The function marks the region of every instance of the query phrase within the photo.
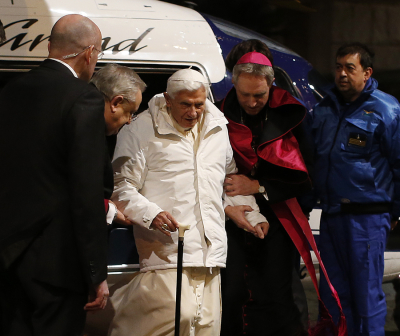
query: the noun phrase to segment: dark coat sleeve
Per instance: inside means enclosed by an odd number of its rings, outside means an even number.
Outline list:
[[[76,239],[84,275],[88,284],[97,284],[106,279],[107,273],[107,228],[105,220],[105,213],[103,196],[104,162],[106,154],[105,139],[104,101],[100,93],[92,88],[77,99],[66,117],[66,124],[65,128],[68,144],[68,158],[69,192],[71,201],[72,221],[73,228]]]

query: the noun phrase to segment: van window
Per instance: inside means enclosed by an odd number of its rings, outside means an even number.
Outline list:
[[[286,71],[279,67],[275,66],[274,65],[275,85],[287,91],[293,96],[297,98],[301,99],[301,95],[298,89],[293,83],[293,82],[289,76]]]

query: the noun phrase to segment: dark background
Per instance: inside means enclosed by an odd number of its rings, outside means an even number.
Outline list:
[[[294,51],[307,60],[328,80],[333,81],[334,56],[338,47],[345,43],[358,41],[367,45],[376,53],[373,76],[378,80],[380,89],[393,95],[400,99],[400,21],[396,19],[400,13],[400,0],[394,0],[194,0],[190,1],[174,0],[168,0],[167,2],[190,7],[202,13],[209,14],[232,22],[258,32],[283,44]]]

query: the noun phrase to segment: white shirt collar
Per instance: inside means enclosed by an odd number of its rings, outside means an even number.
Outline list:
[[[52,58],[48,58],[50,59],[58,62],[62,64],[68,68],[77,79],[78,77],[78,76],[72,67],[66,63],[58,59]]]

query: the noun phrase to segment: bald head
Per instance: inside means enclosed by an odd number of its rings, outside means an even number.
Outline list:
[[[50,36],[50,44],[49,48],[50,56],[57,58],[61,55],[65,55],[81,51],[86,47],[90,45],[93,45],[98,48],[101,43],[101,32],[95,23],[88,18],[78,14],[70,14],[72,15],[67,15],[59,19],[53,27]]]
[[[101,33],[97,25],[88,18],[77,14],[71,14],[60,18],[53,27],[51,32],[49,44],[49,58],[53,58],[58,59],[66,63],[73,68],[78,77],[86,81],[89,81],[94,71],[98,56],[101,51],[101,44],[102,40]]]

